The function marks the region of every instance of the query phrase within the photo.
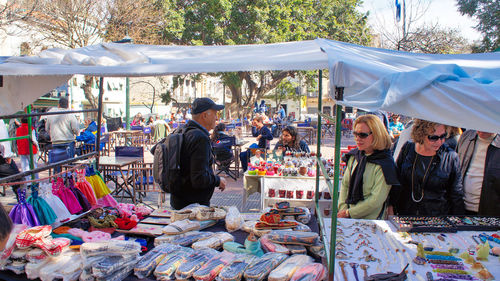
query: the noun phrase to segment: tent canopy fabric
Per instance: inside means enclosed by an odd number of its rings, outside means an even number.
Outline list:
[[[335,87],[344,87],[344,99],[341,104],[369,110],[383,110],[451,125],[500,133],[500,53],[453,55],[440,55],[418,54],[366,47],[324,39],[308,41],[253,45],[215,46],[159,46],[107,43],[71,50],[53,49],[47,50],[34,57],[9,57],[0,62],[0,73],[3,77],[3,85],[0,89],[0,96],[3,102],[0,106],[0,114],[9,114],[15,112],[66,81],[74,74],[114,77],[148,76],[241,71],[330,69],[330,93],[333,97]]]

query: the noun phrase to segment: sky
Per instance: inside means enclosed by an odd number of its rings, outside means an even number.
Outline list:
[[[429,4],[429,8],[420,21],[428,23],[438,23],[440,26],[458,29],[463,37],[470,41],[478,40],[481,38],[481,34],[472,27],[478,23],[473,18],[466,16],[462,16],[458,11],[456,0],[406,0],[407,8],[412,4],[414,5],[420,1],[421,2]],[[370,10],[369,23],[377,32],[378,27],[383,26],[390,27],[394,26],[394,16],[395,10],[394,6],[395,0],[363,0],[364,4],[359,9],[364,12]]]

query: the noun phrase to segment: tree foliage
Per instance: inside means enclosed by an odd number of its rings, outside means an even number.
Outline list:
[[[379,31],[384,42],[388,44],[388,48],[405,51],[412,52],[444,54],[466,52],[470,50],[467,42],[463,37],[459,35],[459,31],[455,29],[445,28],[436,23],[427,23],[423,22],[423,16],[427,13],[430,3],[422,0],[415,1],[405,1],[406,5],[404,19],[398,22],[395,15],[391,20],[392,24],[384,23],[385,19],[379,19],[379,24],[384,27],[378,27]],[[394,9],[394,1],[389,1],[393,11]]]
[[[168,42],[187,45],[221,45],[244,44],[257,44],[305,40],[310,40],[319,37],[366,45],[370,40],[370,34],[366,25],[366,16],[357,11],[356,7],[360,4],[360,0],[205,0],[198,1],[181,0],[167,0],[169,15],[175,14],[174,21],[171,26],[164,29],[164,39]],[[295,75],[294,71],[272,71],[250,72],[243,72],[218,74],[232,93],[232,107],[242,106],[247,107],[276,87],[284,79]],[[249,89],[244,94],[241,89]],[[175,7],[175,11],[169,10]]]
[[[481,44],[472,49],[475,52],[481,52],[494,51],[500,48],[500,1],[496,0],[458,0],[457,3],[461,14],[476,18],[479,22],[475,28],[484,35]]]

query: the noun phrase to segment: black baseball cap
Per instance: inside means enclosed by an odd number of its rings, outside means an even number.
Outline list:
[[[225,105],[218,105],[213,101],[209,98],[196,98],[193,103],[192,106],[192,114],[198,114],[210,109],[213,109],[217,111],[224,109]]]

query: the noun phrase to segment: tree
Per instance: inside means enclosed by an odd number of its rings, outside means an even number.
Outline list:
[[[34,10],[37,8],[38,4],[36,1],[28,4],[29,5],[24,5],[21,0],[10,0],[0,5],[0,28],[3,29],[12,24],[17,24],[28,18],[32,16]]]
[[[458,0],[457,3],[460,14],[476,18],[479,22],[475,28],[484,35],[481,44],[473,47],[473,52],[483,52],[494,51],[500,48],[500,1],[496,0]]]
[[[171,8],[175,7],[182,19],[175,27],[182,27],[182,36],[171,36],[178,30],[167,29],[164,34],[171,34],[165,37],[167,41],[189,45],[213,45],[256,44],[315,39],[320,37],[361,44],[367,44],[370,40],[370,34],[366,25],[366,16],[357,11],[355,7],[360,4],[360,0],[305,0],[301,1],[289,0],[206,0],[200,1],[178,0],[167,0]],[[252,72],[240,71],[242,72],[218,74],[231,92],[232,98],[231,111],[235,113],[240,106],[249,110],[251,104],[260,99],[267,93],[276,87],[284,79],[295,75],[295,71],[270,71]],[[241,92],[246,89],[245,93]]]
[[[459,35],[459,31],[455,29],[443,28],[437,23],[426,23],[422,22],[422,18],[429,9],[429,3],[421,0],[415,1],[405,1],[406,5],[402,18],[401,23],[397,21],[396,14],[391,20],[391,24],[386,23],[384,19],[377,19],[378,23],[377,28],[383,40],[388,44],[388,48],[410,52],[431,53],[455,53],[468,51],[469,47],[466,39]],[[390,7],[394,10],[394,1],[390,1]]]

